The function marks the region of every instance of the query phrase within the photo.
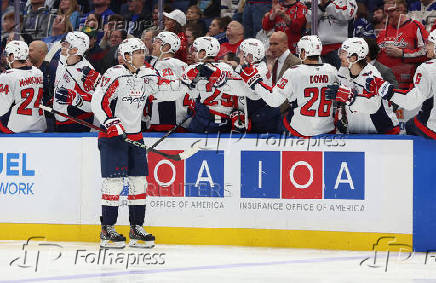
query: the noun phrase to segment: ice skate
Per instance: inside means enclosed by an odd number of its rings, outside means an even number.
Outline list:
[[[102,225],[102,229],[100,235],[101,242],[100,243],[100,247],[103,248],[117,248],[121,249],[125,247],[126,238],[121,234],[117,233],[113,225]]]
[[[153,248],[155,245],[154,240],[155,242],[155,237],[151,234],[147,233],[142,226],[138,225],[131,225],[130,228],[129,238],[130,238],[129,246],[131,247],[140,248]]]

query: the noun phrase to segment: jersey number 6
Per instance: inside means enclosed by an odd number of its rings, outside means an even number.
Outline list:
[[[325,87],[321,89],[321,95],[318,110],[314,109],[310,109],[317,100],[318,100],[319,96],[319,88],[306,88],[304,91],[304,97],[311,97],[311,98],[305,105],[301,107],[300,113],[305,116],[315,117],[316,115],[319,117],[327,117],[330,115],[330,111],[332,103],[332,101],[330,100],[326,100],[325,97],[325,91],[328,89]]]

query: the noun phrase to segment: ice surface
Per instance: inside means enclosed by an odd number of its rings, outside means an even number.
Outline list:
[[[200,246],[158,245],[151,250],[127,248],[120,250],[107,250],[103,261],[104,250],[100,254],[100,259],[97,264],[99,248],[97,243],[48,242],[32,240],[22,248],[26,241],[0,241],[0,282],[18,281],[23,282],[224,282],[376,282],[384,281],[397,282],[436,282],[436,253],[426,255],[425,253],[391,252],[387,261],[387,252],[378,252],[375,258],[374,252],[330,251],[299,249],[265,248],[218,246]]]

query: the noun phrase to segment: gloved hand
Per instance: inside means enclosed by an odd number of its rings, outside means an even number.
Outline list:
[[[200,78],[201,78],[205,79],[209,81],[206,85],[206,91],[212,91],[212,87],[216,87],[215,88],[223,86],[226,83],[227,79],[226,73],[221,71],[219,68],[211,64],[210,65],[202,64],[201,64],[196,67],[198,69]]]
[[[376,94],[381,95],[382,99],[389,100],[391,99],[394,93],[393,85],[392,85],[388,82],[380,78],[375,77],[373,78],[367,78],[364,92],[374,95]]]
[[[67,89],[63,87],[61,87],[56,90],[55,94],[55,98],[59,104],[70,105],[77,107],[79,107],[83,105],[83,98],[78,94],[75,91]]]
[[[92,69],[88,66],[84,66],[82,69],[83,76],[82,78],[83,86],[84,90],[88,92],[94,89],[95,87],[96,81],[98,78],[100,74],[96,71]]]
[[[119,118],[113,117],[115,118],[107,118],[103,124],[106,129],[106,134],[110,137],[114,137],[122,135],[125,135],[125,130]]]
[[[245,125],[245,120],[246,118],[244,112],[243,112],[239,110],[235,110],[237,111],[233,111],[229,116],[231,120],[232,124],[232,130],[239,131],[243,131],[247,130],[247,131],[251,129],[251,121],[248,121],[248,127],[246,130]]]
[[[326,90],[325,93],[326,98],[328,99],[346,103],[347,105],[351,105],[353,101],[354,95],[351,89],[343,85],[334,84],[332,85],[328,85]]]
[[[183,83],[187,85],[189,89],[195,89],[199,80],[200,80],[200,74],[198,69],[197,68],[193,68],[189,70],[189,71],[182,75],[182,80],[181,78],[182,83]]]
[[[243,65],[240,74],[241,77],[244,81],[250,88],[254,90],[256,84],[261,82],[263,80],[262,79],[256,68],[252,65]]]

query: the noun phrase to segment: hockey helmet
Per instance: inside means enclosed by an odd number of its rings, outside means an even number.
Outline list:
[[[198,52],[202,51],[203,49],[206,53],[205,57],[213,57],[217,56],[220,50],[220,45],[217,39],[216,39],[212,37],[200,37],[194,40],[192,47]]]
[[[357,61],[359,61],[365,59],[369,52],[369,48],[367,43],[366,42],[363,38],[349,38],[342,43],[340,50],[340,52],[345,52],[347,53],[347,57],[349,58],[355,54],[356,54],[358,58]]]
[[[83,56],[85,52],[89,49],[89,37],[85,33],[76,31],[77,32],[71,32],[67,33],[65,40],[69,45],[69,49],[77,48],[77,52],[76,55]]]
[[[8,56],[11,54],[15,55],[14,56],[14,60],[27,60],[29,52],[29,50],[28,46],[25,42],[21,41],[13,40],[8,43],[5,48],[4,53]]]
[[[309,56],[317,56],[321,55],[322,49],[322,45],[321,41],[317,35],[310,35],[308,36],[303,36],[299,41],[297,44],[297,53],[300,57],[300,59],[305,60],[301,58],[301,55],[303,49],[305,52],[306,57]]]
[[[248,38],[250,39],[245,39],[240,45],[238,51],[238,52],[242,52],[244,58],[249,55],[251,54],[253,56],[253,60],[254,62],[258,62],[262,60],[264,58],[265,54],[265,49],[264,45],[260,40],[252,38]]]
[[[181,41],[180,39],[175,33],[171,32],[167,32],[163,31],[164,32],[160,32],[155,39],[158,39],[162,41],[161,50],[162,53],[162,48],[165,44],[169,44],[170,46],[169,53],[176,53],[179,49],[181,45]]]
[[[139,50],[146,50],[146,46],[145,45],[140,39],[136,38],[130,38],[123,40],[123,42],[119,45],[118,50],[119,52],[123,57],[125,60],[124,56],[126,53],[132,55],[134,51]]]

